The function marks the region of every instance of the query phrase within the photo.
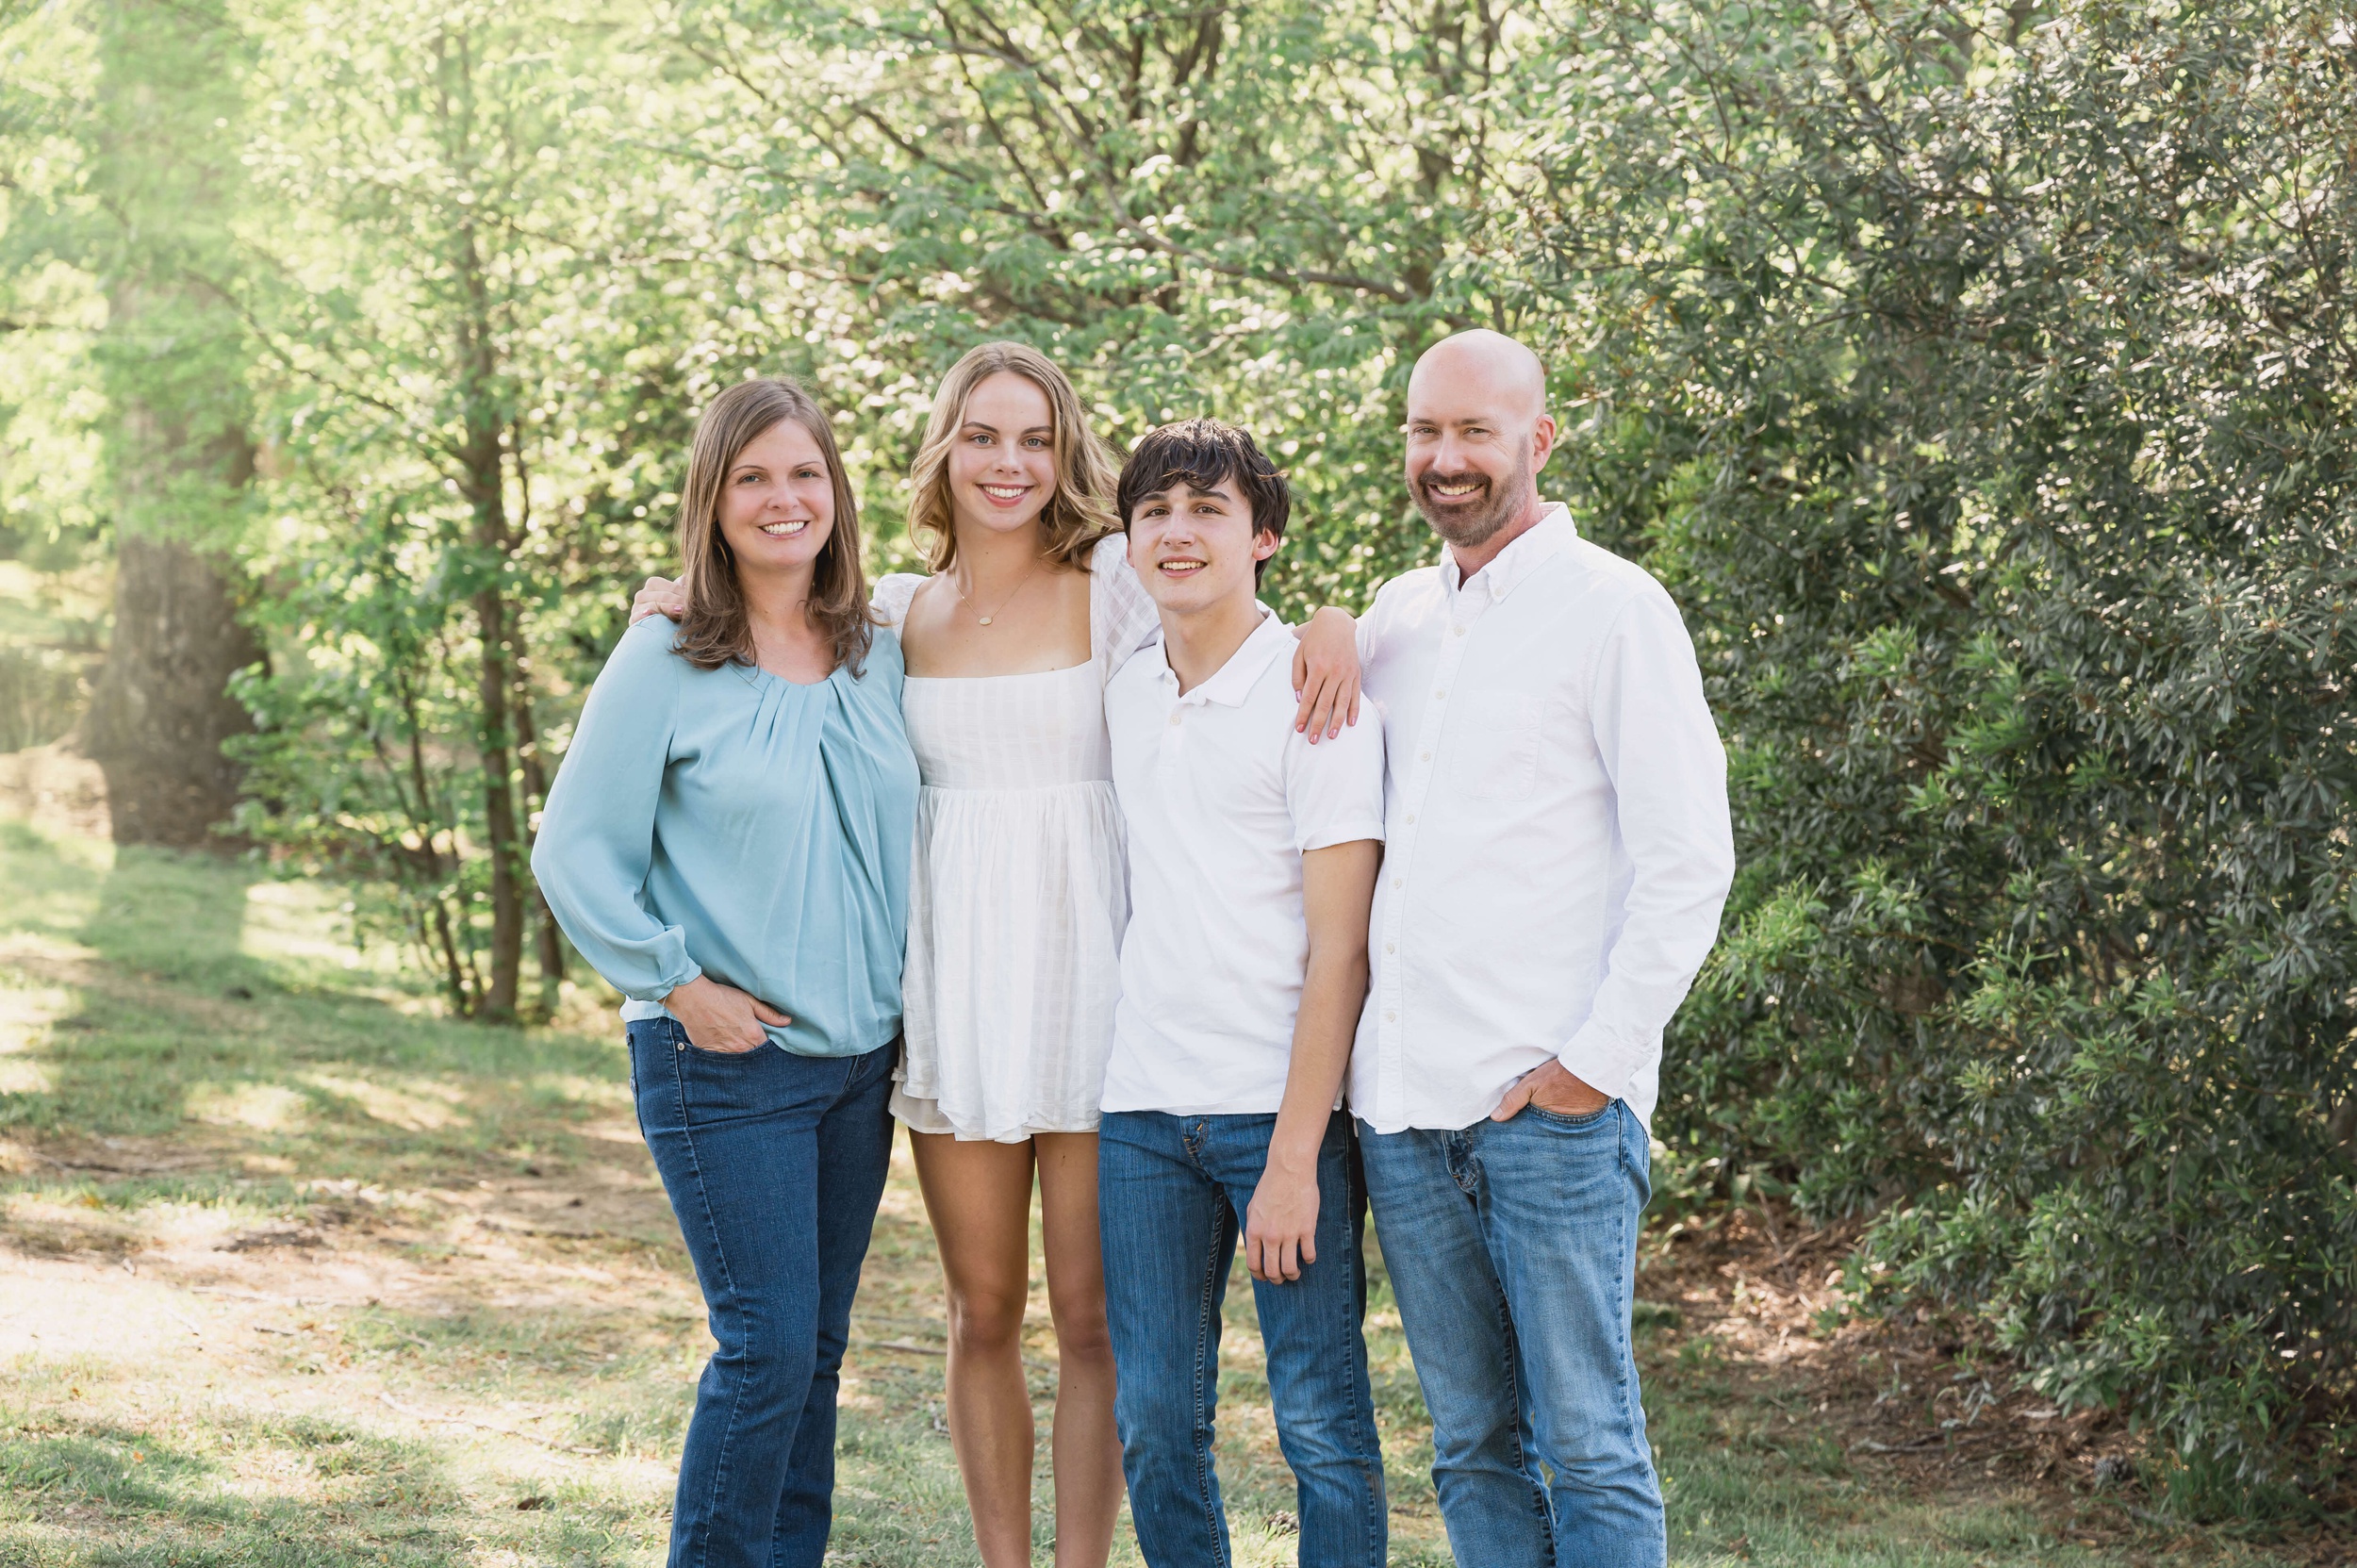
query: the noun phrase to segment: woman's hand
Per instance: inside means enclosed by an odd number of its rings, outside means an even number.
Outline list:
[[[680,1020],[695,1048],[723,1054],[742,1054],[768,1043],[763,1025],[784,1028],[793,1020],[750,994],[701,976],[674,989],[663,999],[663,1005]]]
[[[1310,744],[1340,734],[1345,723],[1355,725],[1359,718],[1361,668],[1358,654],[1355,619],[1338,608],[1327,607],[1317,611],[1299,631],[1293,668],[1294,685],[1299,703],[1295,730],[1307,734]]]
[[[662,615],[676,621],[684,619],[688,606],[684,585],[672,580],[658,576],[650,576],[634,600],[630,619],[633,625],[651,615]]]

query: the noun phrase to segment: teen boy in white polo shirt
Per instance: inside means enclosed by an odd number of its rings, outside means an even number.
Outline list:
[[[1117,672],[1104,699],[1130,861],[1131,906],[1099,1138],[1099,1196],[1109,1319],[1118,1372],[1116,1412],[1136,1535],[1151,1568],[1211,1568],[1231,1560],[1212,1457],[1221,1304],[1240,1231],[1252,1276],[1280,1446],[1296,1478],[1303,1568],[1377,1567],[1386,1561],[1386,1500],[1360,1324],[1360,1216],[1349,1180],[1351,1121],[1336,1107],[1367,982],[1367,927],[1383,829],[1383,757],[1378,725],[1357,725],[1313,748],[1294,728],[1291,632],[1255,598],[1260,571],[1281,539],[1290,503],[1284,482],[1245,432],[1196,420],[1147,435],[1125,468],[1117,492],[1132,565],[1158,605],[1163,635]]]

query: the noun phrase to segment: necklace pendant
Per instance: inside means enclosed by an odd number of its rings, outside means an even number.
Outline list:
[[[992,618],[988,616],[984,616],[980,618],[979,623],[983,626],[988,626],[992,624]]]

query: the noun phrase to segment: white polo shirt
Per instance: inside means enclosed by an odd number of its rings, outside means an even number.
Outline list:
[[[1293,727],[1297,705],[1289,678],[1295,637],[1265,606],[1260,626],[1214,675],[1182,696],[1159,637],[1119,669],[1104,692],[1115,788],[1126,828],[1132,909],[1120,957],[1121,987],[1102,1105],[1105,1111],[1155,1111],[1185,1114],[1275,1114],[1281,1106],[1308,955],[1301,858],[1307,850],[1384,836],[1382,726],[1364,721],[1312,748]]]

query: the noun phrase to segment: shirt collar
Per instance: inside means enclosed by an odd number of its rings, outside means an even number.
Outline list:
[[[1473,583],[1485,585],[1492,602],[1503,602],[1536,568],[1569,547],[1578,536],[1566,503],[1548,503],[1538,522],[1512,541],[1474,576]],[[1470,586],[1462,581],[1453,550],[1444,550],[1441,574],[1444,585],[1452,595]]]
[[[1232,707],[1242,705],[1278,652],[1289,649],[1294,640],[1290,629],[1264,604],[1256,603],[1261,618],[1258,625],[1215,673],[1178,699],[1181,702],[1216,702]],[[1166,640],[1158,632],[1154,647],[1162,678],[1176,687],[1178,678],[1169,666]]]

